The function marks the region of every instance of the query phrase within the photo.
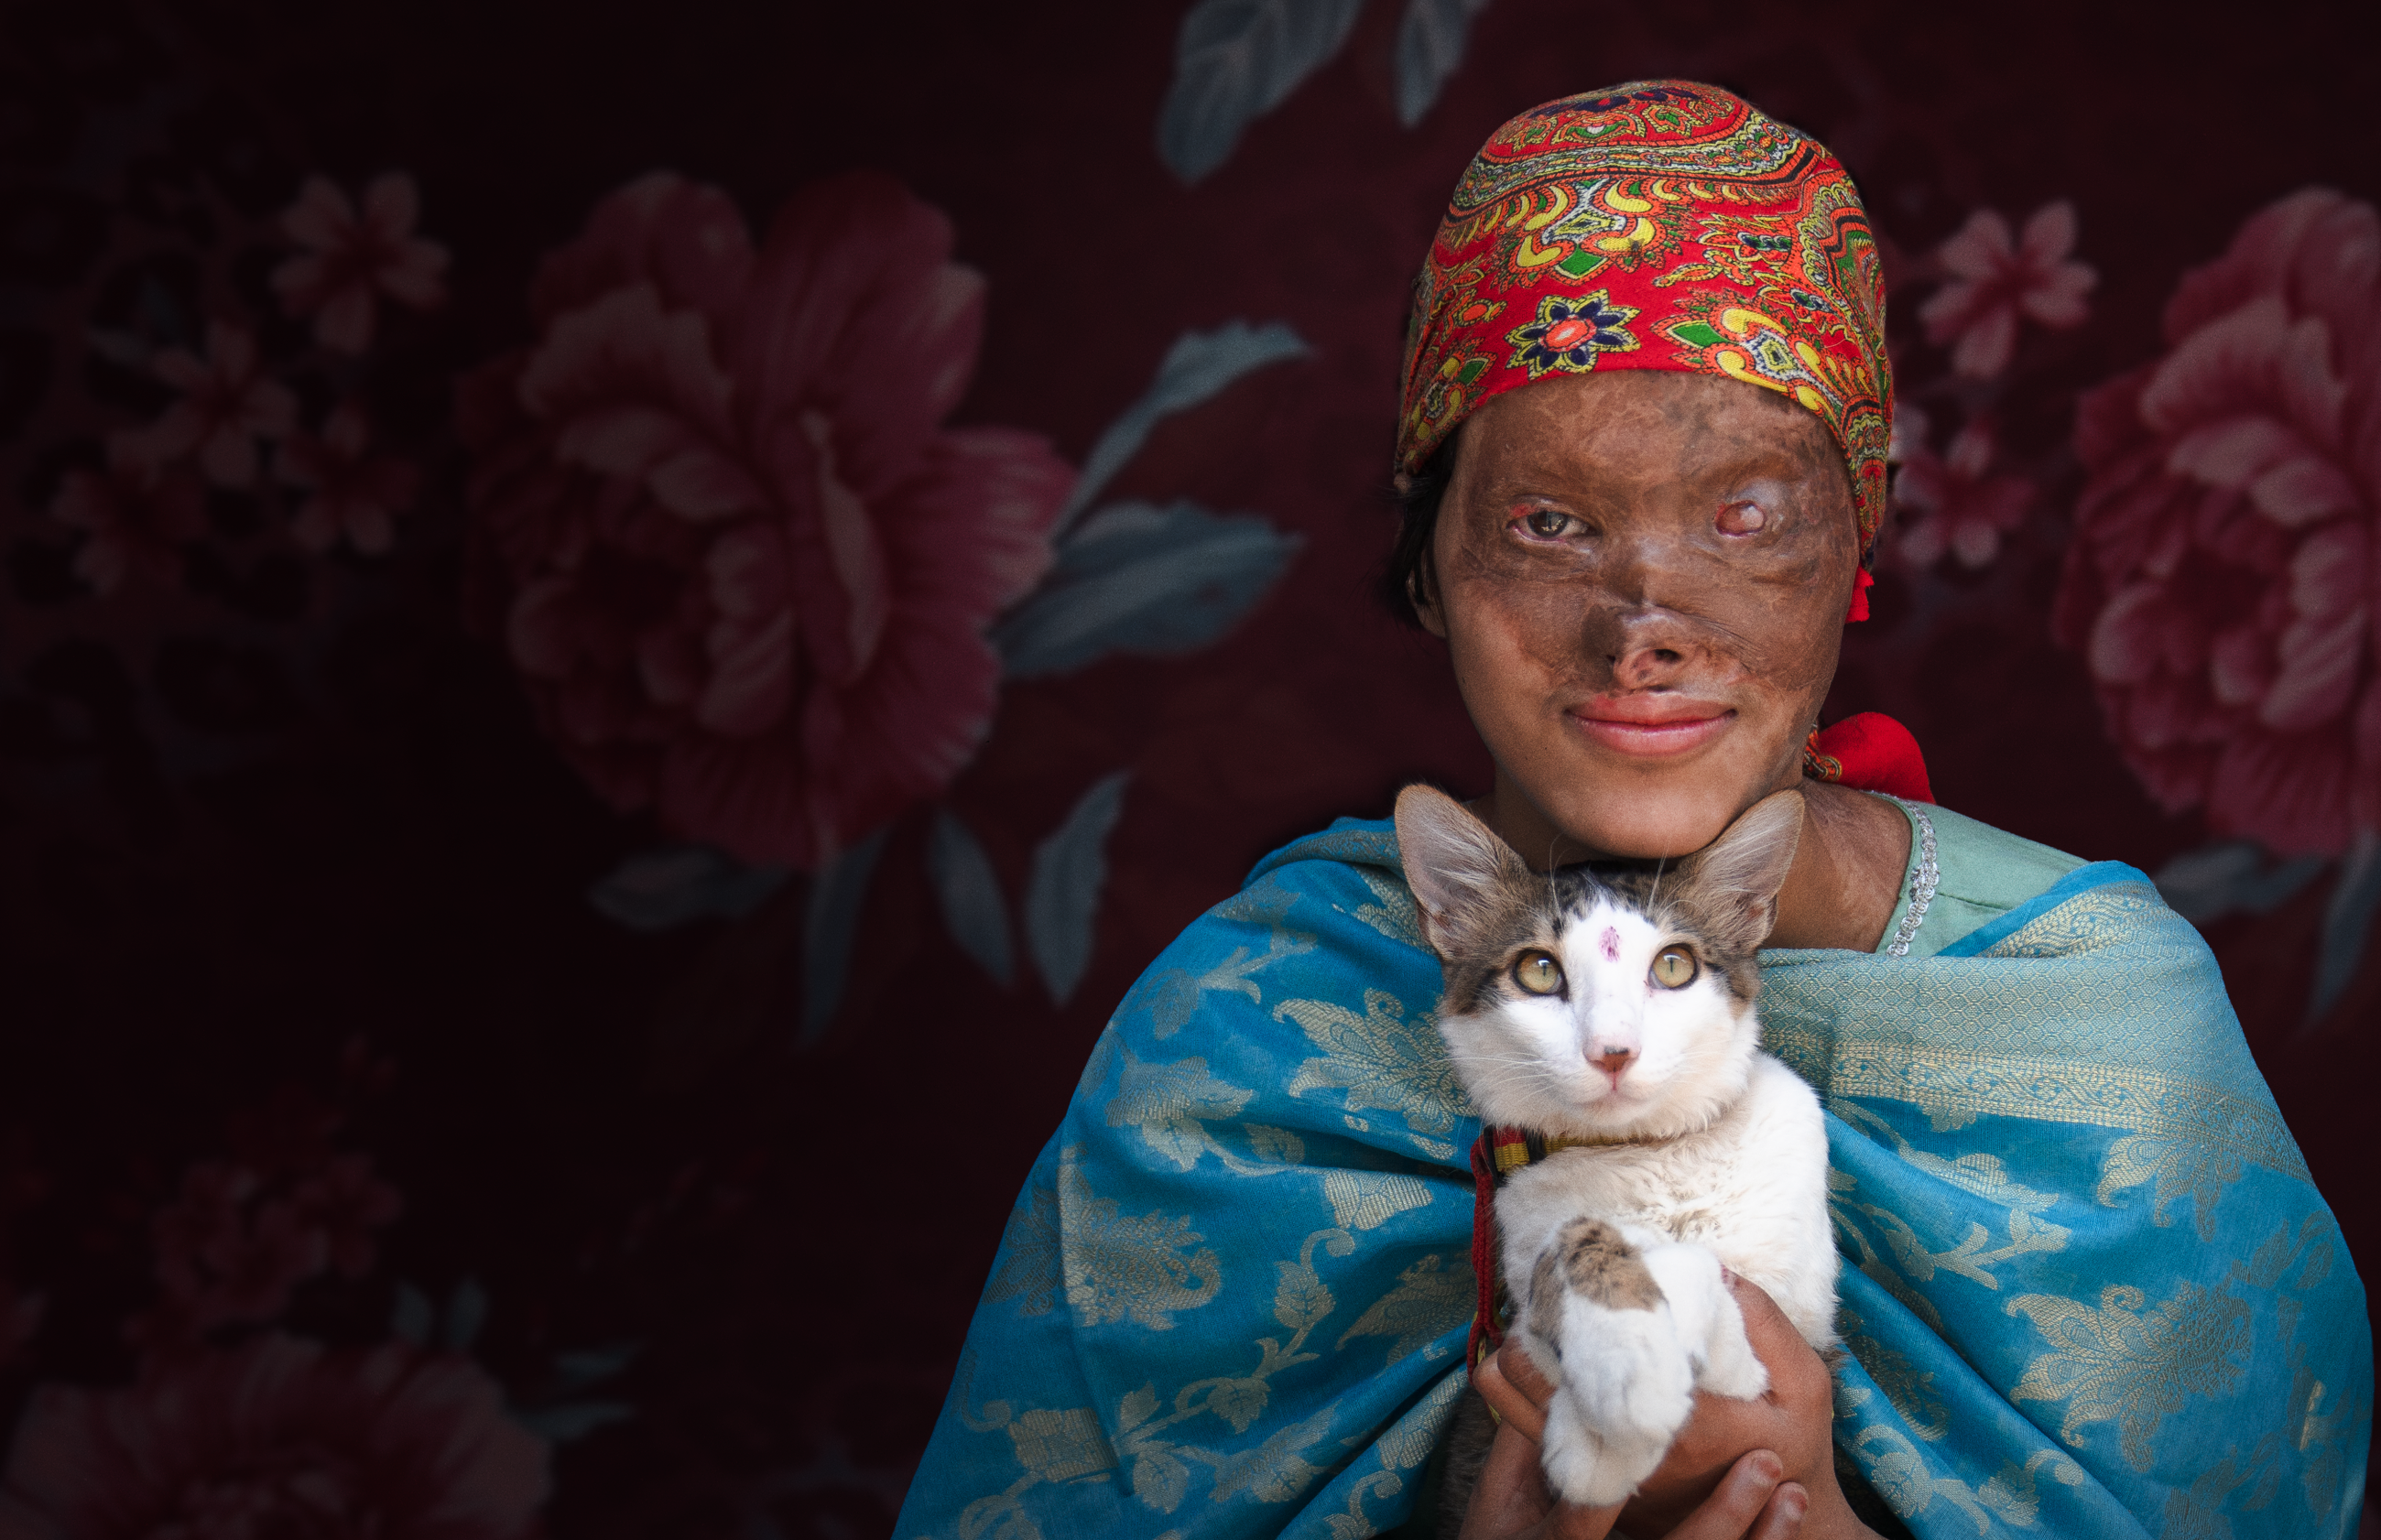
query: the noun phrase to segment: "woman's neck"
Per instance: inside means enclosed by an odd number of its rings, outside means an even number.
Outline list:
[[[1803,781],[1806,815],[1796,856],[1777,897],[1777,917],[1766,945],[1778,947],[1875,950],[1897,904],[1910,857],[1910,824],[1899,808],[1879,798],[1827,783]],[[1550,857],[1557,863],[1577,859],[1579,848],[1532,807],[1500,785],[1498,790],[1468,805],[1535,869]]]
[[[1829,783],[1803,782],[1806,813],[1801,839],[1777,899],[1777,917],[1766,946],[1791,948],[1818,947],[1874,951],[1896,908],[1910,858],[1911,830],[1907,817],[1893,802]]]

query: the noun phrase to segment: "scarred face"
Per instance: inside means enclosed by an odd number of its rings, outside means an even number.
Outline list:
[[[1535,865],[1593,858],[1676,856],[1703,848],[1761,797],[1799,781],[1801,746],[1833,678],[1859,550],[1846,466],[1821,419],[1772,393],[1739,382],[1651,370],[1559,378],[1495,397],[1466,422],[1419,596],[1422,623],[1448,642],[1459,690],[1497,767],[1497,785],[1480,812]]]

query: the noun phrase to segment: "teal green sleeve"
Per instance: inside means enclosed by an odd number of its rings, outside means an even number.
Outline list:
[[[1929,804],[1914,809],[1904,806],[1911,826],[1911,856],[1895,908],[1877,949],[1883,951],[1898,935],[1916,897],[1924,841],[1920,817],[1932,826],[1939,883],[1909,942],[1908,957],[1932,957],[1961,937],[2043,894],[2060,879],[2085,864],[2082,859],[2003,831],[1947,809]]]

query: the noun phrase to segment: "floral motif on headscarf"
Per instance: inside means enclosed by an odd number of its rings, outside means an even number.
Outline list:
[[[1862,551],[1871,544],[1885,510],[1892,386],[1885,346],[1885,296],[1874,238],[1850,177],[1823,146],[1723,90],[1698,82],[1666,80],[1630,83],[1551,103],[1510,119],[1489,139],[1460,179],[1417,283],[1405,365],[1397,464],[1417,471],[1457,424],[1492,396],[1552,375],[1615,369],[1663,369],[1730,377],[1784,394],[1825,420],[1850,469]]]

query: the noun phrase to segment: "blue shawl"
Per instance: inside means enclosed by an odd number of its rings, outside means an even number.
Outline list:
[[[2078,869],[2031,901],[1924,959],[1815,949],[1764,953],[1764,1041],[1826,1100],[1848,1363],[1838,1375],[1836,1438],[1917,1536],[2351,1536],[2362,1502],[2374,1375],[2363,1294],[2339,1234],[2244,1045],[2212,955],[2138,872],[2108,862]],[[1277,1535],[1353,1540],[1399,1524],[1464,1384],[1463,1348],[1474,1305],[1469,1145],[1480,1131],[1432,1023],[1441,973],[1421,939],[1388,825],[1346,820],[1265,859],[1244,889],[1190,927],[1138,982],[1102,1036],[1008,1225],[946,1406],[897,1523],[901,1540]]]

